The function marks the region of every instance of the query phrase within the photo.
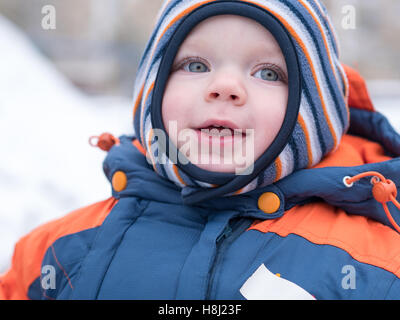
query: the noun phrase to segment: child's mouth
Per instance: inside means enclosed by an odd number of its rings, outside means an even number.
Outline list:
[[[234,143],[234,141],[245,138],[246,136],[246,130],[240,129],[237,125],[233,123],[228,121],[218,120],[208,120],[199,127],[195,129],[198,135],[200,142],[213,143],[213,142],[221,144],[228,143]]]
[[[198,130],[207,135],[214,137],[224,137],[241,136],[245,136],[246,134],[241,129],[237,129],[233,130],[232,128],[220,126],[208,126],[208,127],[197,129]]]

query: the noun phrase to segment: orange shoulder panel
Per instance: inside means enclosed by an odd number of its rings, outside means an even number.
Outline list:
[[[346,65],[343,65],[346,75],[349,81],[349,98],[348,102],[349,106],[354,108],[366,110],[374,112],[375,111],[370,97],[368,91],[365,81],[357,71]]]
[[[52,221],[38,227],[28,234],[19,240],[15,246],[11,267],[6,273],[0,276],[0,300],[6,299],[17,300],[28,299],[27,294],[29,287],[36,278],[40,276],[41,264],[44,255],[47,250],[58,238],[92,228],[96,227],[101,225],[118,200],[112,197],[108,199],[76,210],[61,218]]]
[[[378,143],[371,141],[367,140],[367,139],[355,136],[346,135],[346,142],[350,144],[354,150],[355,150],[359,153],[363,160],[364,164],[376,163],[393,159],[392,157],[385,155],[385,151],[383,147]]]
[[[264,233],[272,232],[284,237],[290,234],[295,234],[317,245],[331,245],[342,249],[351,255],[355,260],[382,268],[400,277],[400,234],[388,227],[380,223],[364,217],[356,215],[349,215],[341,209],[332,206],[326,203],[320,202],[301,206],[297,206],[288,211],[280,218],[273,220],[266,220],[253,225],[249,230],[257,230]]]
[[[332,167],[357,166],[371,163],[375,163],[390,160],[393,158],[385,155],[384,148],[380,144],[368,140],[364,138],[350,135],[344,135],[338,148],[329,154],[319,163],[312,168]]]

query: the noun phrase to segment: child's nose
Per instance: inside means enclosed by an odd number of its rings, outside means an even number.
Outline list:
[[[247,93],[245,89],[238,79],[231,77],[226,76],[222,77],[219,77],[210,83],[205,93],[205,98],[207,102],[211,102],[216,100],[223,101],[230,101],[236,106],[241,106],[245,104],[247,99]]]

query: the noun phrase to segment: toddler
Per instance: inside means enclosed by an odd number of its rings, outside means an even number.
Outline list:
[[[374,110],[361,75],[340,63],[338,43],[326,9],[319,0],[238,0],[234,1],[192,0],[167,0],[161,9],[153,32],[144,53],[136,76],[133,113],[134,135],[116,138],[108,134],[100,135],[96,145],[108,152],[102,168],[112,185],[112,197],[79,210],[37,228],[16,244],[11,268],[0,279],[0,298],[7,299],[395,299],[400,298],[400,234],[396,183],[400,183],[400,138],[384,116]]]

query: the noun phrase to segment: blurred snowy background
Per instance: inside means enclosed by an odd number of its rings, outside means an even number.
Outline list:
[[[106,198],[110,196],[110,185],[102,173],[102,163],[105,153],[88,145],[88,137],[109,131],[115,135],[132,133],[132,115],[131,96],[136,68],[148,37],[151,31],[161,0],[0,0],[0,141],[1,145],[0,176],[0,274],[9,266],[15,242],[22,236],[40,224],[64,215],[70,211]],[[400,131],[400,16],[400,0],[325,0],[340,38],[342,61],[357,69],[367,80],[371,95],[377,109],[388,116],[393,125]],[[46,15],[42,10],[48,4],[56,9],[56,29],[44,29],[42,23]],[[355,28],[347,28],[348,5],[355,9],[356,16]]]

